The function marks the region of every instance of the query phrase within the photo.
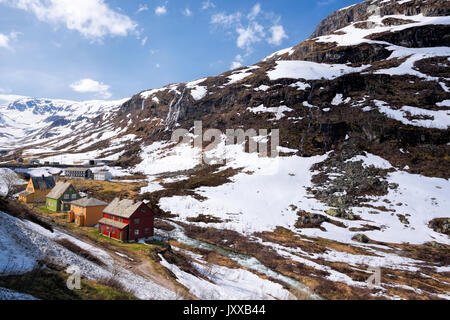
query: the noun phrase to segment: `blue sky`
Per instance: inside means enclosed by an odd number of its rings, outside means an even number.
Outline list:
[[[277,1],[249,0],[202,0],[196,1],[126,0],[0,0],[0,94],[16,94],[29,96],[79,100],[104,99],[118,99],[131,96],[142,90],[161,87],[170,83],[184,82],[211,75],[216,75],[234,67],[253,64],[275,51],[298,44],[309,36],[321,20],[337,9],[359,2],[354,0],[281,0]]]

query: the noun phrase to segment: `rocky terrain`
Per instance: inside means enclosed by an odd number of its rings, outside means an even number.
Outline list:
[[[320,23],[310,38],[295,46],[275,53],[255,65],[226,72],[220,75],[145,91],[121,102],[99,104],[89,113],[65,114],[67,107],[38,108],[23,98],[4,105],[1,112],[0,133],[9,143],[1,146],[11,150],[2,158],[4,162],[22,154],[37,156],[42,159],[106,158],[134,173],[148,176],[148,186],[141,189],[141,198],[149,200],[161,218],[182,225],[189,237],[252,256],[279,273],[303,283],[322,298],[363,298],[448,299],[450,293],[449,240],[450,144],[450,3],[444,0],[376,1],[363,2],[333,13]],[[226,152],[226,164],[207,165],[202,161],[200,149],[169,141],[174,130],[184,128],[194,137],[194,122],[202,120],[203,130],[214,128],[225,134],[226,129],[268,129],[266,133],[248,139],[271,140],[272,129],[280,129],[279,158],[267,158],[245,152],[244,148],[221,144],[209,153]],[[42,121],[38,130],[24,130],[11,120],[7,110],[13,109],[31,113]],[[381,282],[374,288],[367,287],[366,281],[372,274],[369,268],[381,268]]]

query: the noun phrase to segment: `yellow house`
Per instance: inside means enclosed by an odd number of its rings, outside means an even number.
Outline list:
[[[71,202],[71,209],[69,213],[69,222],[75,222],[79,226],[87,226],[96,225],[103,216],[103,211],[108,204],[95,198],[86,197],[81,199]]]
[[[19,194],[18,199],[26,203],[41,202],[45,202],[45,200],[47,195],[55,185],[55,180],[53,176],[31,177],[25,190]]]

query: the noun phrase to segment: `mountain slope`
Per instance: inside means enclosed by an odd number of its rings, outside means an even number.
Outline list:
[[[107,158],[117,159],[118,153],[122,151],[123,141],[135,138],[131,136],[123,138],[123,132],[116,129],[112,123],[116,112],[127,99],[116,101],[94,101],[78,102],[62,100],[40,99],[16,96],[0,95],[0,110],[1,114],[0,129],[0,145],[6,149],[12,149],[27,155],[33,155],[42,157],[65,153],[65,157],[55,157],[47,160],[63,162],[79,161],[98,158]],[[109,146],[102,153],[97,151],[99,146]]]

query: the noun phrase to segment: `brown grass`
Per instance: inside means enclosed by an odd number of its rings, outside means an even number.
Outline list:
[[[37,224],[50,231],[53,232],[53,229],[51,220],[45,218],[39,215],[35,212],[28,206],[25,203],[14,200],[5,199],[0,197],[0,210],[10,215],[20,219],[25,219]]]
[[[154,223],[154,227],[157,229],[158,229],[169,232],[175,229],[175,227],[168,223],[160,219],[155,219]]]
[[[191,217],[186,219],[190,222],[194,222],[213,223],[223,223],[223,220],[219,218],[208,215],[200,214],[200,215],[196,217]]]
[[[88,192],[94,197],[104,201],[112,201],[115,197],[120,196],[127,198],[134,198],[139,195],[140,189],[146,185],[146,183],[140,182],[133,183],[117,182],[100,181],[96,180],[78,179],[74,179],[72,180],[67,180],[72,183],[76,190],[83,192]]]

